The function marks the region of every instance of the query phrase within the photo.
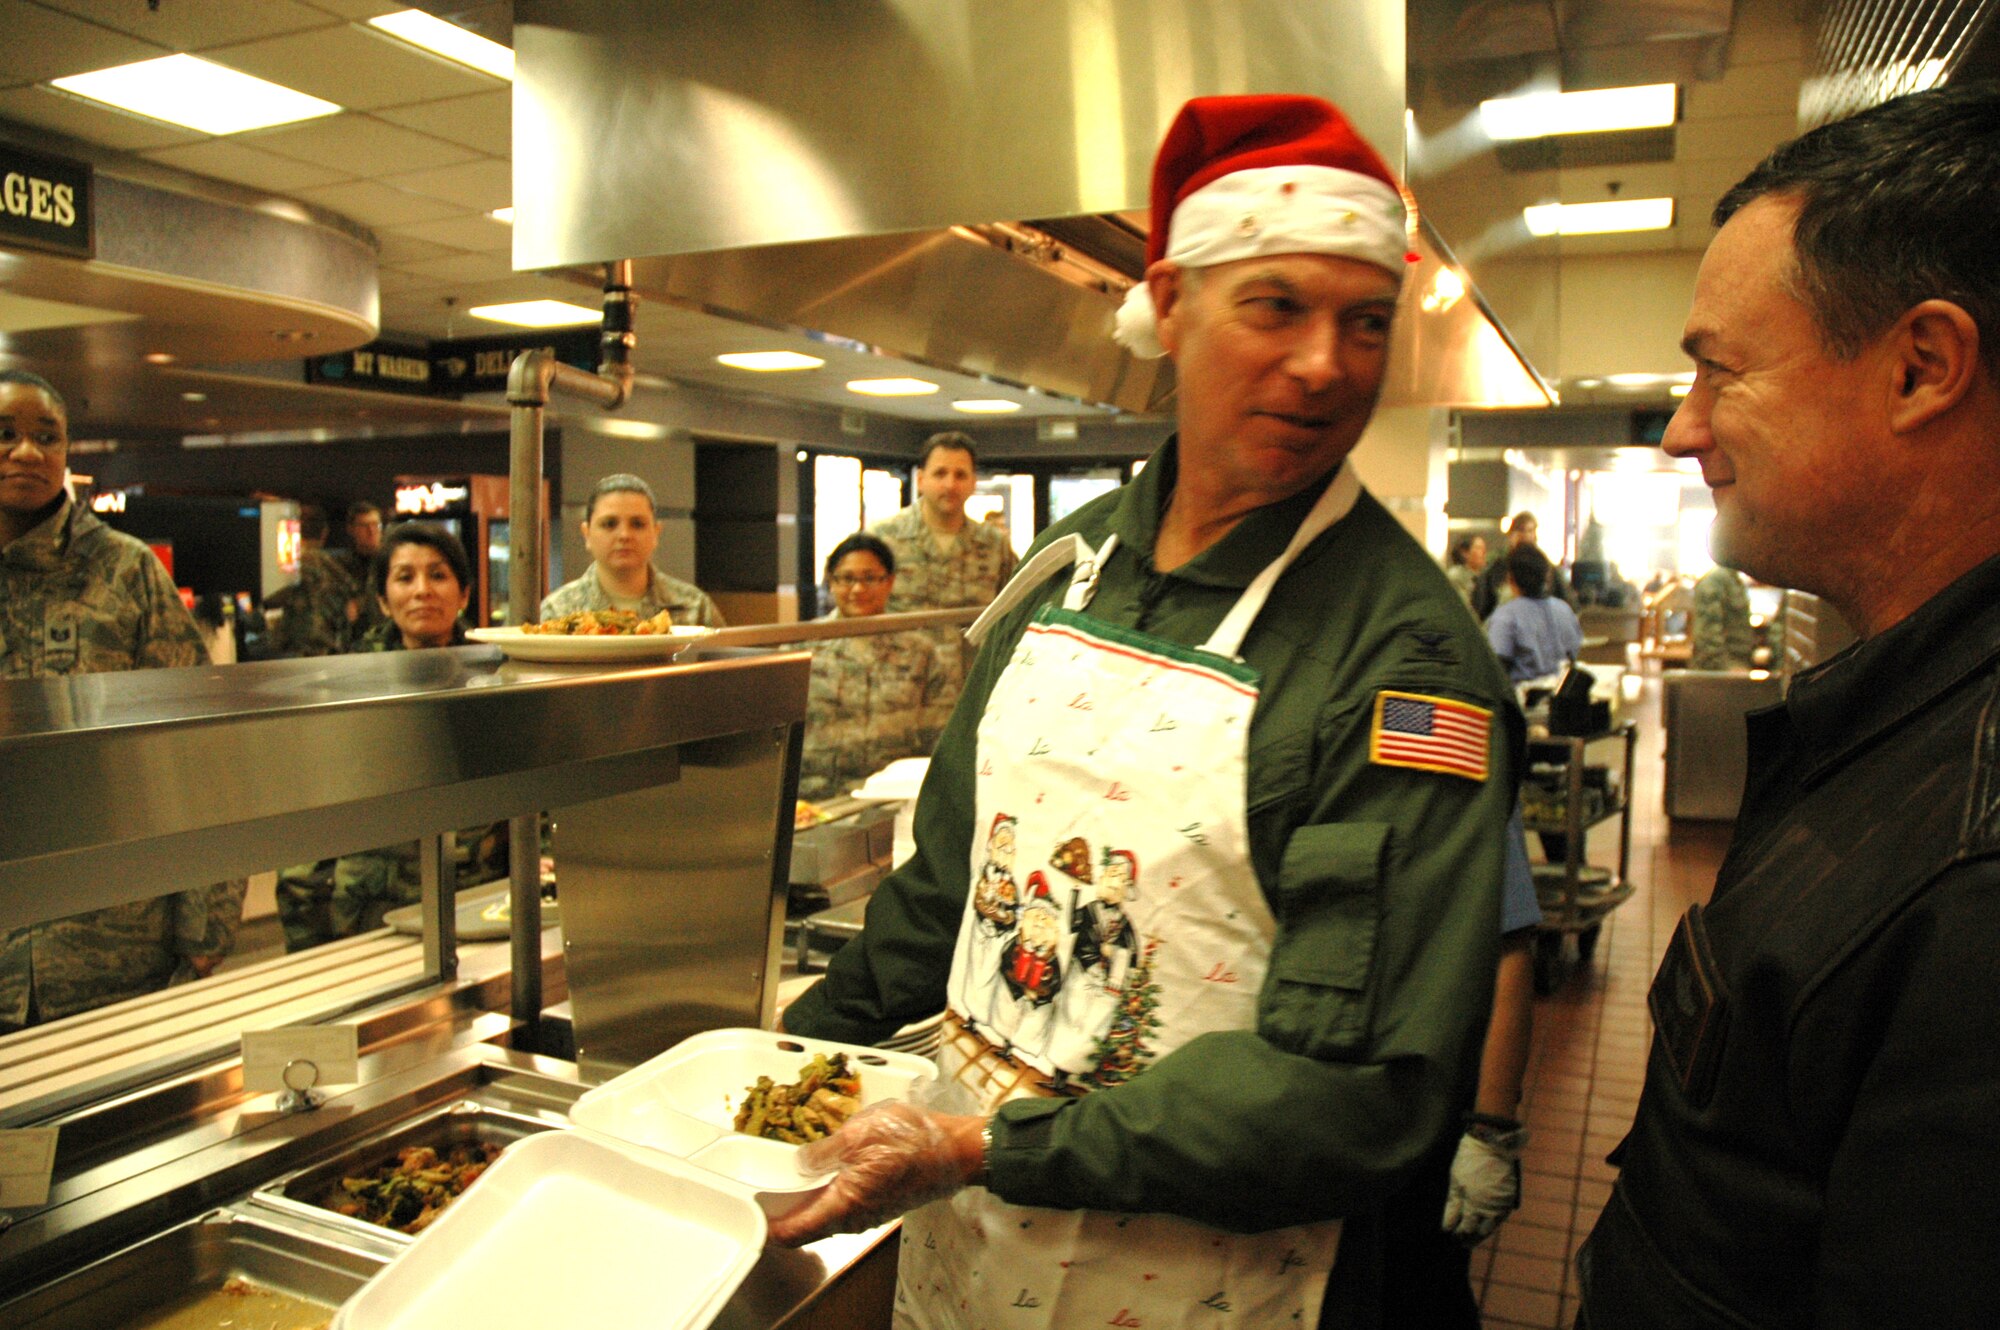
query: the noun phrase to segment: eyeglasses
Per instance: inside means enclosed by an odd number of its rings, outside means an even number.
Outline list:
[[[833,576],[830,580],[832,586],[845,589],[860,587],[872,587],[886,583],[891,579],[887,576],[871,574],[861,575],[842,574]]]

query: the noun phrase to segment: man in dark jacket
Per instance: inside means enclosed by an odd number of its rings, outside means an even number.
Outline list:
[[[1812,591],[1837,607],[1862,635],[1855,647],[1796,678],[1785,703],[1750,717],[1750,767],[1736,835],[1710,901],[1681,920],[1649,995],[1657,1034],[1634,1127],[1614,1156],[1623,1173],[1580,1259],[1583,1320],[1591,1328],[2000,1326],[2000,970],[1992,952],[2000,931],[2000,379],[2000,92],[1972,85],[1903,97],[1785,144],[1722,199],[1683,338],[1697,378],[1664,438],[1668,453],[1697,459],[1715,498],[1714,557],[1768,582]]]

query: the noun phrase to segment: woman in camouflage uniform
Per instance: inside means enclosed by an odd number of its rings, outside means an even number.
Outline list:
[[[68,443],[66,406],[53,387],[30,373],[0,370],[0,678],[17,679],[208,664],[207,648],[163,565],[142,542],[109,528],[71,499],[64,484]],[[157,990],[177,979],[207,976],[234,943],[246,885],[239,879],[0,932],[0,1031],[51,1020]]]
[[[800,796],[814,800],[845,793],[896,758],[928,755],[951,710],[951,676],[930,634],[914,631],[838,638],[820,642],[814,648],[800,785]],[[837,610],[828,619],[868,617],[883,614],[894,587],[896,559],[887,543],[874,535],[855,533],[835,547],[825,569]]]

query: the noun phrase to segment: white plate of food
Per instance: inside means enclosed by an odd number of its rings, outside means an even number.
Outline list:
[[[694,642],[716,630],[701,626],[672,624],[663,614],[647,619],[626,611],[589,611],[531,626],[472,629],[466,634],[470,640],[498,646],[509,659],[543,663],[598,663],[673,659]]]

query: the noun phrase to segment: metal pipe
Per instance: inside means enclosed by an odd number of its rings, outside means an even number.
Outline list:
[[[616,409],[629,399],[633,383],[634,311],[630,261],[606,263],[600,365],[595,375],[562,363],[540,348],[517,356],[509,371],[510,443],[508,625],[522,626],[538,619],[545,562],[541,523],[541,485],[544,469],[545,409],[552,392],[595,402],[606,409]],[[512,961],[511,1014],[533,1048],[542,1005],[540,862],[540,816],[531,813],[510,819],[510,946]]]

